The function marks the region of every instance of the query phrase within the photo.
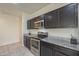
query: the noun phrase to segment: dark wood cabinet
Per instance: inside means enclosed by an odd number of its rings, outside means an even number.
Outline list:
[[[47,28],[45,29],[54,28],[77,28],[78,26],[78,4],[76,3],[72,3],[70,4],[69,4],[63,7],[57,9],[53,11],[47,13],[34,18],[30,20],[30,29],[38,29],[40,27],[40,23],[37,23],[37,25],[35,25],[35,22],[38,21],[44,20],[44,26],[43,27]],[[28,21],[28,23],[29,23],[29,22]]]
[[[54,50],[55,50],[63,54],[63,55],[70,56],[75,56],[79,55],[79,51],[74,50],[64,47],[57,45],[55,45]]]
[[[34,29],[34,19],[30,19],[32,20],[28,20],[27,23],[27,29]]]
[[[24,46],[28,48],[29,50],[30,48],[30,37],[26,36],[24,36]]]
[[[54,56],[66,56],[66,55],[58,51],[54,50]]]
[[[47,44],[46,42],[41,41],[40,46],[40,55],[43,56],[52,56],[53,54],[53,50],[50,45],[51,44]]]
[[[45,21],[44,22],[45,28],[57,28],[59,25],[59,19],[58,10],[54,10],[56,11],[52,11],[50,12],[45,14]]]
[[[79,51],[74,50],[64,47],[58,45],[52,44],[42,41],[41,40],[40,47],[40,55],[43,56],[79,56]]]
[[[59,9],[59,14],[60,18],[59,16],[60,22],[60,27],[66,27],[64,28],[69,27],[77,27],[78,23],[78,21],[77,17],[78,19],[77,14],[78,16],[77,10],[78,12],[77,7],[78,9],[77,4],[70,4],[68,5],[63,7]]]
[[[45,19],[45,15],[43,14],[44,15],[40,15],[39,18],[40,20],[44,20]]]
[[[28,20],[27,23],[27,29],[30,29],[31,25],[30,24],[30,20]]]
[[[31,19],[30,22],[30,29],[34,29],[34,24],[35,20],[33,19]]]
[[[45,28],[73,28],[78,27],[78,4],[76,4],[72,3],[74,4],[69,4],[56,10],[50,12],[45,14]]]

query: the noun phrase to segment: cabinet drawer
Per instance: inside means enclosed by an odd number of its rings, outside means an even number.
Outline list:
[[[63,47],[55,45],[55,48],[54,49],[66,55],[71,56],[75,56],[79,55],[79,52],[74,50]]]

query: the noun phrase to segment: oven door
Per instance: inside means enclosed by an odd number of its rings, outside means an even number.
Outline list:
[[[39,40],[32,38],[31,39],[31,51],[33,54],[38,56],[39,54],[40,56],[40,40]]]

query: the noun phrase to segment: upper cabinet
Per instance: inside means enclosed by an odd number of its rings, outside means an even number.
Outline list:
[[[78,8],[77,10],[78,6],[77,4],[70,4],[68,5],[67,5],[56,10],[49,12],[45,14],[45,22],[44,25],[45,23],[45,28],[73,28],[78,27]]]
[[[29,20],[27,22],[27,29],[34,29],[34,24],[35,20],[33,19]]]
[[[45,28],[55,28],[59,26],[59,19],[58,10],[55,10],[50,12],[46,14],[45,15],[45,20],[44,18],[45,21],[44,22]]]
[[[32,19],[30,21],[30,29],[34,29],[34,21],[36,20]]]
[[[30,28],[28,24],[28,28],[33,29],[37,29],[43,26],[43,27],[48,29],[51,28],[74,28],[78,27],[78,4],[72,3],[73,4],[69,4],[63,7],[57,9],[53,11],[49,12],[45,14],[34,18],[29,21],[31,22],[28,21],[27,25],[29,22],[30,24]],[[43,21],[43,22],[42,23],[42,21]]]
[[[31,24],[30,26],[30,20],[28,20],[27,23],[27,29],[30,29]]]
[[[59,14],[60,18],[59,16],[60,22],[60,26],[62,27],[66,27],[64,28],[69,27],[77,27],[78,23],[77,24],[78,20],[78,15],[76,14],[78,14],[77,10],[78,12],[77,6],[78,8],[77,4],[70,4],[68,5],[63,7],[59,9]]]

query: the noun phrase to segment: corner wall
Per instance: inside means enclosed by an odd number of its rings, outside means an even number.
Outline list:
[[[20,17],[11,15],[5,14],[0,14],[0,46],[11,44],[15,43],[20,42],[19,29],[19,25],[20,27],[19,22],[19,18]]]

